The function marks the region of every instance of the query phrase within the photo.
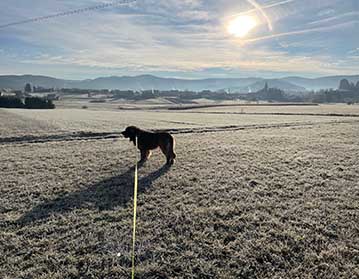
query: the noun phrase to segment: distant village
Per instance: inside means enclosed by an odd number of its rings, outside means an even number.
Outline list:
[[[46,88],[39,86],[31,85],[30,83],[26,83],[23,90],[0,89],[0,107],[6,107],[10,101],[19,105],[19,99],[24,106],[27,100],[41,99],[37,103],[43,102],[45,108],[54,106],[52,101],[57,101],[68,96],[86,96],[90,102],[106,102],[110,99],[115,100],[123,99],[136,101],[163,97],[175,103],[185,103],[197,99],[224,100],[243,100],[251,102],[267,101],[268,102],[298,102],[321,103],[345,103],[350,104],[359,103],[359,81],[355,84],[350,82],[346,79],[342,79],[337,89],[329,89],[317,91],[308,91],[297,93],[287,93],[280,89],[276,88],[270,88],[267,83],[261,90],[251,93],[232,93],[224,90],[216,91],[205,90],[197,92],[196,91],[180,90],[112,90],[105,89],[98,90],[71,88],[72,89],[64,88],[59,89],[51,88]]]

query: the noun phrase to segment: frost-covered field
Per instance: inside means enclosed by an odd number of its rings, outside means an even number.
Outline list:
[[[153,156],[140,170],[140,186],[138,215],[137,278],[359,278],[359,118],[349,117],[212,114],[185,112],[113,111],[70,109],[57,109],[52,111],[0,110],[0,184],[0,278],[128,278],[130,270],[130,250],[131,234],[134,149],[125,139],[83,138],[66,141],[67,133],[81,131],[104,132],[117,132],[130,124],[148,128],[177,129],[176,140],[177,162],[170,170],[163,167],[164,159],[160,152],[154,152]],[[27,142],[27,135],[36,135],[45,139],[42,143]],[[46,135],[65,135],[57,140],[46,141]],[[10,137],[24,139],[16,143],[10,141]]]
[[[196,109],[192,111],[210,112],[233,113],[267,113],[269,114],[274,113],[281,114],[279,113],[298,114],[334,114],[355,115],[359,115],[359,104],[350,105],[342,104],[322,104],[317,106],[246,106],[218,107]]]
[[[71,109],[39,110],[24,110],[20,109],[4,110],[0,110],[0,117],[5,120],[0,123],[0,136],[5,137],[27,135],[31,134],[33,135],[53,133],[86,131],[99,132],[119,132],[129,125],[135,125],[146,128],[155,129],[192,128],[209,127],[214,128],[218,127],[231,126],[265,125],[274,124],[280,125],[294,123],[302,124],[336,122],[345,122],[356,121],[358,118],[331,116],[293,115],[258,115],[235,113],[242,108],[239,107],[232,107],[228,108],[212,108],[211,111],[225,111],[225,113],[207,113],[206,109],[178,111],[171,111],[163,110],[157,111],[147,110],[119,110],[115,111],[106,109],[100,110]],[[315,111],[315,107],[302,107],[304,111]],[[277,111],[290,110],[290,107],[277,107]],[[346,106],[343,106],[335,111],[346,112]],[[328,111],[327,107],[321,110],[319,106],[317,110],[324,111]],[[275,108],[268,107],[270,111],[274,111]],[[294,107],[293,110],[297,111],[299,107]],[[266,108],[257,108],[257,110],[263,110]]]

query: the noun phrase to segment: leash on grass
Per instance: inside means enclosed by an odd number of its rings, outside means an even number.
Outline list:
[[[137,199],[138,181],[138,177],[137,158],[137,144],[138,146],[137,139],[137,135],[135,138],[136,156],[135,169],[134,182],[134,186],[133,213],[133,223],[132,242],[132,254],[131,252],[132,267],[131,278],[134,279],[135,277],[135,251],[136,231],[136,225],[137,205]]]

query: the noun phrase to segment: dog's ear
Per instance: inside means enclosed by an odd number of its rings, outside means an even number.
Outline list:
[[[131,136],[131,131],[130,127],[126,127],[126,129],[120,133],[125,137],[126,138],[127,138]]]
[[[125,129],[126,130],[120,133],[126,138],[129,138],[129,140],[135,142],[136,135],[137,137],[139,133],[138,134],[139,129],[137,127],[133,126],[129,126]]]

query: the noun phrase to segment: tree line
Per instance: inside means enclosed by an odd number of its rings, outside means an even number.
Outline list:
[[[269,88],[267,82],[262,90],[252,93],[229,93],[223,90],[217,91],[204,90],[199,92],[187,90],[144,90],[140,91],[130,90],[110,90],[106,89],[96,90],[71,88],[71,89],[64,88],[59,90],[62,95],[73,94],[88,94],[89,99],[96,95],[105,95],[106,98],[133,100],[143,100],[160,97],[175,98],[181,100],[191,100],[204,98],[214,100],[237,100],[258,101],[281,102],[302,102],[325,103],[347,103],[349,104],[359,102],[359,80],[356,84],[345,79],[341,79],[338,89],[326,89],[324,90],[298,93],[295,95],[289,94],[278,88]],[[24,92],[36,92],[49,91],[49,89],[33,86],[26,84]],[[50,108],[54,104],[48,104],[49,100],[45,101],[26,101],[29,102],[36,102],[36,104],[29,106],[41,106],[45,108]],[[3,102],[8,104],[11,103],[11,106],[20,106],[19,101],[8,100]],[[23,105],[26,106],[25,102]]]
[[[56,107],[55,106],[51,100],[48,100],[44,98],[36,97],[25,97],[24,101],[20,98],[13,96],[0,96],[0,107],[5,108],[15,108],[36,109],[53,109]]]
[[[190,100],[203,98],[215,100],[237,100],[258,101],[281,102],[302,102],[325,103],[354,103],[359,102],[359,81],[355,84],[344,79],[340,81],[339,89],[327,89],[314,92],[302,92],[295,95],[289,94],[278,88],[270,88],[266,83],[263,89],[253,93],[228,93],[224,91],[215,91],[205,90],[198,92],[186,90],[185,91],[175,90],[146,90],[140,91],[128,90],[87,90],[65,89],[63,90],[67,93],[89,93],[91,91],[91,96],[98,94],[104,94],[115,99],[138,100],[142,100],[160,97],[171,97],[183,100]]]

